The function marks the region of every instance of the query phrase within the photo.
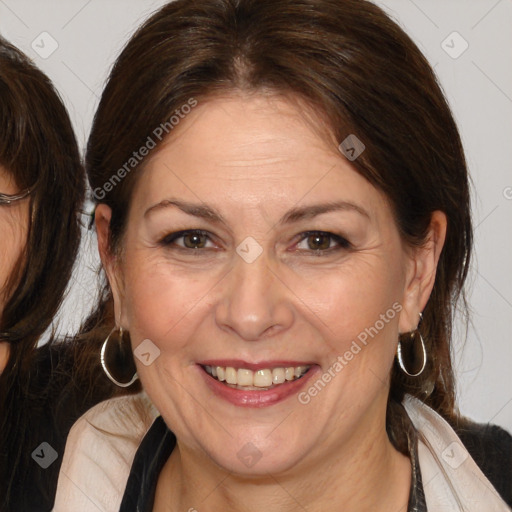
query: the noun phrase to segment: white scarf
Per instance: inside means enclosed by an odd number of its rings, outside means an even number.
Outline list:
[[[90,410],[75,423],[68,438],[59,478],[54,512],[68,512],[72,510],[83,512],[118,512],[135,453],[142,439],[158,414],[143,392],[142,394],[116,398],[100,403]],[[441,416],[417,399],[407,395],[403,404],[418,433],[418,453],[423,485],[428,512],[507,512],[511,510],[501,498],[466,450],[455,432]],[[136,404],[144,406],[147,413],[145,419],[139,420]],[[110,435],[104,432],[116,433]]]
[[[503,500],[469,454],[459,438],[451,427],[439,414],[419,400],[408,395],[404,400],[403,404],[418,433],[418,456],[426,502],[428,511],[437,512],[510,512],[510,508]]]

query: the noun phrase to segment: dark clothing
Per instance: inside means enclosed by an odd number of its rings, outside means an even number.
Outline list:
[[[137,451],[134,459],[119,512],[139,512],[152,511],[153,507],[158,477],[160,473],[176,444],[176,439],[174,435],[167,427],[160,415],[154,422],[142,441]]]
[[[153,508],[157,483],[159,475],[176,444],[176,439],[174,435],[167,427],[162,418],[158,416],[142,441],[135,456],[119,512],[151,512]],[[490,425],[482,425],[468,422],[465,428],[456,431],[474,460],[508,505],[512,507],[512,436],[499,427]],[[418,442],[415,435],[410,441],[410,454],[412,469],[411,487],[408,508],[408,512],[427,512],[423,486],[417,451]]]
[[[504,501],[512,508],[512,438],[509,433],[496,425],[472,423],[462,428],[458,428],[456,432],[468,451],[479,467],[493,485]]]
[[[70,343],[65,342],[42,346],[37,349],[35,359],[30,366],[29,382],[22,393],[18,392],[12,400],[9,409],[12,418],[8,418],[7,425],[17,424],[20,428],[9,428],[9,432],[2,432],[0,442],[0,462],[8,476],[2,485],[11,484],[7,499],[3,490],[0,499],[0,509],[4,512],[49,512],[53,508],[59,472],[69,431],[76,420],[90,408],[99,402],[112,397],[115,392],[114,386],[103,373],[98,363],[97,368],[93,368],[86,379],[72,379],[76,347]]]

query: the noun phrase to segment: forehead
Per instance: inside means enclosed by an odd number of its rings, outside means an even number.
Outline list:
[[[218,160],[229,159],[233,165],[252,163],[271,163],[280,157],[284,157],[289,160],[299,160],[314,148],[321,149],[325,152],[335,152],[336,145],[325,124],[305,103],[293,96],[286,98],[280,95],[257,94],[247,95],[241,93],[226,97],[214,97],[198,105],[184,120],[176,133],[169,138],[168,144],[178,146],[194,146],[197,155],[205,154]]]
[[[161,201],[166,194],[182,196],[194,201],[206,199],[219,205],[233,203],[257,206],[263,203],[289,205],[298,201],[319,198],[325,201],[349,199],[358,194],[371,210],[381,199],[380,194],[367,180],[357,173],[350,163],[338,150],[335,141],[321,125],[321,121],[313,122],[295,103],[279,97],[255,96],[248,97],[237,96],[228,98],[217,98],[200,104],[181,121],[172,135],[150,159],[136,188],[135,195],[145,203]]]

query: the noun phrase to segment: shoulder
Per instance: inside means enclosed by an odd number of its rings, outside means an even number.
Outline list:
[[[512,448],[512,436],[505,430],[497,425],[476,423],[468,420],[465,420],[455,427],[457,433],[468,449],[471,447],[477,454],[488,449],[497,449],[505,455],[505,453],[511,454]]]
[[[508,505],[512,507],[512,436],[506,431],[497,425],[475,423],[468,420],[463,420],[454,429],[471,456]]]
[[[78,420],[72,428],[68,437],[58,482],[54,512],[72,510],[89,511],[109,511],[118,510],[135,454],[142,439],[158,414],[156,410],[143,392],[135,395],[116,398],[104,401],[92,408]]]

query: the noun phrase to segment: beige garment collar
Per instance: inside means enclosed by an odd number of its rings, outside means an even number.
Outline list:
[[[418,433],[418,453],[423,485],[428,511],[439,512],[510,512],[510,509],[500,496],[472,458],[455,432],[451,427],[439,414],[419,400],[407,394],[403,404]]]

